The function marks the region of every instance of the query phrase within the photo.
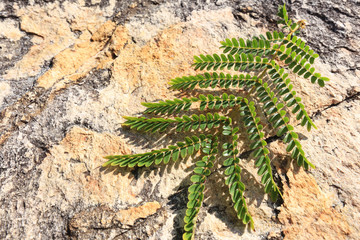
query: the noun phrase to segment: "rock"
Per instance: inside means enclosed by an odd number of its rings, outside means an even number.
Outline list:
[[[139,116],[144,109],[141,103],[188,96],[181,92],[170,91],[167,84],[173,77],[197,74],[191,67],[193,55],[219,52],[219,41],[234,37],[250,37],[275,29],[277,2],[261,1],[208,1],[200,3],[193,1],[78,1],[1,1],[0,6],[0,202],[0,239],[181,239],[193,159],[157,167],[124,169],[101,167],[105,155],[141,153],[182,140],[183,136],[172,132],[167,135],[139,133],[122,127],[123,115]],[[300,126],[295,126],[307,155],[317,168],[310,171],[299,169],[290,162],[284,146],[277,137],[271,144],[275,177],[283,192],[283,199],[273,204],[266,195],[248,151],[245,133],[240,137],[242,180],[246,185],[245,197],[255,222],[256,232],[252,232],[239,222],[233,210],[220,165],[206,182],[205,199],[197,226],[196,239],[359,239],[360,225],[360,173],[358,161],[360,134],[359,75],[359,37],[358,6],[353,2],[322,1],[292,1],[288,6],[290,14],[296,19],[306,19],[308,23],[301,36],[321,56],[315,65],[318,71],[332,80],[322,89],[299,77],[292,76],[294,87],[319,130],[308,133]],[[292,119],[294,126],[299,123]],[[274,137],[270,131],[267,136]]]
[[[53,61],[53,67],[48,71],[40,77],[39,77],[37,81],[37,85],[47,89],[52,87],[55,83],[61,86],[57,88],[63,88],[63,82],[67,83],[69,81],[75,81],[81,77],[83,77],[92,69],[98,65],[94,55],[100,55],[99,52],[101,52],[115,29],[115,23],[111,21],[107,21],[93,34],[90,40],[82,42],[77,44],[72,48],[67,49],[56,55]]]
[[[321,191],[317,185],[315,179],[307,174],[304,170],[292,169],[286,173],[286,174],[289,179],[289,188],[286,184],[284,187],[289,189],[284,191],[284,203],[280,211],[279,220],[284,226],[283,234],[285,235],[285,239],[347,239],[352,231],[350,227],[351,222],[347,221],[344,215],[342,214],[343,210],[333,208],[333,203],[334,196],[331,194],[326,194]]]
[[[5,38],[13,41],[17,41],[21,39],[24,35],[24,33],[20,31],[19,27],[17,26],[18,24],[17,22],[11,19],[9,19],[7,18],[0,22],[0,36],[1,38]]]
[[[161,208],[158,202],[148,202],[143,205],[115,212],[109,208],[99,207],[92,210],[86,210],[76,214],[72,219],[69,224],[70,237],[73,239],[82,239],[97,238],[107,239],[111,238],[118,239],[140,238],[145,236],[146,232],[153,234],[161,227],[164,220],[164,211],[157,211]],[[151,220],[151,226],[148,226],[146,231],[141,231],[140,228],[146,228],[143,225],[149,224]]]
[[[2,96],[0,98],[0,103],[2,106],[4,99],[5,101],[6,96],[10,94],[11,93],[10,90],[11,89],[10,85],[5,82],[1,82],[0,85],[0,91],[2,92]]]
[[[5,79],[24,78],[38,75],[46,61],[50,61],[54,56],[76,43],[78,36],[74,33],[69,25],[68,21],[72,21],[78,24],[87,25],[87,28],[74,28],[77,30],[82,32],[86,35],[88,31],[93,31],[98,28],[98,25],[104,22],[104,18],[99,12],[95,13],[89,9],[83,8],[77,4],[64,4],[62,10],[58,3],[49,3],[46,8],[39,6],[40,5],[29,6],[25,8],[14,5],[15,13],[20,19],[20,27],[21,31],[33,36],[33,45],[28,52],[18,63],[3,76]],[[83,21],[89,22],[86,24]]]

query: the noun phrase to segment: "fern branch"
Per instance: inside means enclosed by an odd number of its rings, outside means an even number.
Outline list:
[[[315,59],[320,56],[313,51],[302,39],[296,36],[292,36],[290,33],[286,38],[282,32],[273,31],[273,34],[267,31],[267,39],[262,35],[260,35],[260,38],[254,36],[252,40],[248,39],[245,41],[242,37],[238,40],[234,38],[225,40],[221,42],[222,46],[219,48],[224,48],[223,53],[228,53],[232,55],[244,53],[262,57],[269,55],[279,55],[280,60],[285,60],[285,63],[288,64],[300,63],[304,61],[309,62],[309,64],[314,64]],[[276,42],[280,42],[280,44],[274,44],[272,47],[271,44]]]
[[[294,106],[292,112],[297,113],[296,118],[297,120],[301,120],[302,127],[306,125],[309,132],[313,126],[316,130],[317,129],[315,124],[314,124],[306,111],[304,106],[301,102],[301,98],[295,96],[296,92],[292,90],[293,86],[290,82],[288,75],[283,68],[271,61],[271,69],[267,71],[276,87],[278,94],[283,97],[284,102],[290,107]],[[214,87],[218,85],[221,87],[227,87],[231,86],[236,87],[251,86],[260,80],[256,76],[252,76],[248,74],[245,77],[242,73],[240,76],[221,73],[219,75],[214,72],[213,74],[207,73],[202,77],[194,80],[190,77],[177,78],[176,82],[171,82],[172,86],[176,86],[175,88],[179,89],[191,85],[195,87],[198,83],[200,87],[205,88],[210,86]],[[201,101],[200,110],[204,110],[207,103],[209,108],[219,109],[220,106],[227,107],[227,101],[224,106],[221,101],[217,97],[217,101],[211,101],[212,95],[208,95],[208,99],[210,97],[208,104],[205,95],[200,95]],[[237,104],[241,102],[241,98],[234,99],[234,96],[230,95],[233,104]],[[192,98],[192,101],[197,101],[200,99]],[[261,81],[260,84],[264,84]]]
[[[154,150],[150,152],[138,154],[130,155],[114,155],[104,157],[109,160],[102,165],[104,167],[110,166],[129,167],[139,166],[140,167],[144,166],[149,167],[154,163],[157,165],[161,163],[167,164],[170,160],[177,161],[180,156],[183,160],[187,156],[193,155],[198,152],[202,144],[208,137],[202,134],[198,137],[194,136],[185,138],[185,142],[177,142],[176,145],[171,145],[164,149]]]
[[[299,166],[303,166],[306,170],[310,166],[315,169],[315,166],[311,163],[307,159],[300,143],[297,139],[299,137],[295,132],[291,131],[295,128],[289,124],[289,118],[285,116],[287,111],[283,110],[284,104],[282,103],[277,103],[278,99],[274,96],[275,94],[265,85],[260,84],[256,89],[260,101],[264,103],[263,107],[265,111],[269,118],[268,119],[271,123],[274,129],[280,128],[277,133],[278,136],[282,136],[286,133],[285,137],[283,138],[283,142],[288,143],[287,152],[293,150],[291,157],[296,160]],[[259,78],[259,82],[262,83],[262,82]]]
[[[308,64],[313,64],[315,60],[315,59],[319,57],[319,55],[317,54],[307,45],[305,43],[302,39],[296,36],[292,36],[290,35],[285,39],[284,38],[283,43],[284,44],[277,48],[281,53],[280,60],[285,60],[286,65],[287,64],[294,64],[291,62],[296,61],[296,63],[300,63],[304,61],[310,63]]]
[[[217,141],[217,137],[210,138],[209,136],[203,143],[202,152],[206,154],[201,160],[196,162],[196,166],[193,171],[195,175],[192,175],[190,179],[193,183],[188,190],[189,191],[187,207],[186,214],[184,218],[185,225],[184,228],[185,232],[183,235],[183,240],[193,239],[195,232],[197,216],[203,203],[205,183],[207,178],[211,173],[211,169],[214,165],[215,156],[214,156],[217,152],[217,148],[218,143]]]
[[[181,117],[175,117],[174,119],[164,118],[150,118],[150,119],[143,117],[123,117],[128,120],[122,125],[126,126],[130,126],[130,128],[136,128],[136,130],[143,130],[146,132],[150,131],[153,132],[159,131],[160,132],[164,131],[170,127],[172,128],[175,127],[177,132],[183,131],[187,131],[200,129],[201,130],[210,129],[214,127],[217,128],[222,124],[226,122],[231,121],[231,119],[227,117],[221,116],[217,113],[212,114],[207,112],[206,116],[202,114],[198,115],[194,114],[190,117],[185,115]]]
[[[195,70],[199,68],[201,70],[205,69],[209,70],[213,69],[215,72],[219,67],[222,71],[226,66],[229,71],[234,67],[235,72],[239,70],[244,71],[258,70],[266,68],[279,68],[278,64],[273,60],[271,62],[266,58],[262,58],[258,56],[254,56],[250,54],[241,53],[241,55],[237,54],[233,55],[229,54],[227,56],[223,54],[219,56],[215,53],[213,56],[209,55],[200,55],[200,57],[194,56],[194,62]],[[288,67],[295,73],[300,76],[303,75],[304,79],[311,77],[311,82],[313,83],[317,82],[322,88],[325,81],[329,81],[329,79],[325,77],[322,77],[320,73],[314,73],[315,69],[311,68],[311,64],[305,64],[307,59],[303,58],[301,61],[297,62],[297,57],[295,60],[290,63]],[[286,48],[283,44],[281,47]]]
[[[132,129],[140,130],[144,130],[145,132],[149,131],[154,132],[158,131],[160,132],[164,131],[169,127],[170,127],[172,123],[176,123],[178,122],[174,119],[156,118],[154,118],[148,119],[144,117],[130,117],[124,116],[126,120],[126,122],[122,124],[124,126],[128,126]]]
[[[250,75],[243,75],[243,74],[230,76],[230,74],[218,73],[214,72],[211,74],[207,72],[203,75],[189,76],[180,78],[172,79],[169,83],[172,89],[183,90],[190,89],[194,89],[197,85],[201,88],[207,88],[209,87],[214,88],[218,87],[223,88],[238,87],[242,87],[246,81],[251,81],[253,80]]]
[[[231,157],[224,161],[223,166],[227,167],[224,173],[228,178],[224,181],[229,187],[229,192],[231,196],[237,216],[244,224],[248,224],[250,221],[250,226],[254,231],[254,223],[252,218],[248,210],[246,202],[244,196],[245,186],[241,179],[240,172],[241,174],[241,169],[239,165],[239,158],[235,156],[238,154],[238,150],[236,149],[237,143],[238,135],[236,134],[239,128],[234,128],[229,124],[223,126],[223,130],[222,134],[226,136],[231,135],[232,139],[232,143],[224,143],[221,147],[225,150],[221,153],[225,157]]]
[[[242,99],[242,97],[236,97],[233,95],[229,95],[225,93],[220,97],[218,96],[214,96],[210,94],[207,95],[207,99],[205,96],[201,99],[200,106],[200,110],[204,110],[207,106],[208,109],[215,109],[217,110],[221,108],[233,107],[236,105],[241,103]]]
[[[181,111],[185,111],[189,110],[193,102],[195,102],[199,100],[196,98],[183,98],[182,100],[180,99],[175,99],[171,100],[161,101],[157,103],[151,103],[143,102],[142,105],[148,108],[144,111],[144,113],[163,114],[169,114],[178,113]]]
[[[279,6],[278,11],[278,16],[282,19],[277,22],[280,24],[284,24],[286,28],[287,27],[289,31],[294,32],[299,28],[299,24],[298,24],[290,19],[289,19],[285,4],[283,6]]]
[[[275,85],[279,95],[283,97],[284,102],[290,107],[294,106],[292,112],[297,113],[296,118],[297,120],[301,120],[301,125],[303,126],[307,125],[307,129],[310,131],[312,126],[317,129],[315,124],[314,124],[306,111],[304,106],[301,102],[301,98],[295,96],[296,92],[292,90],[293,86],[290,82],[290,78],[287,78],[288,74],[284,73],[284,69],[279,67],[276,63],[268,72]],[[204,78],[200,78],[193,80],[189,77],[185,77],[177,79],[176,82],[171,82],[177,89],[184,87],[184,84],[192,85],[194,88],[197,84],[204,88],[210,85],[215,87],[217,83],[220,87],[226,87],[230,86],[239,87],[254,85],[259,79],[248,74],[245,76],[242,74],[238,76],[236,75],[232,76],[229,74],[220,73],[220,76],[216,73],[210,74],[206,73]],[[206,105],[211,109],[213,108],[218,109],[222,106],[224,108],[228,106],[227,101],[220,101],[219,96],[213,101],[213,96],[208,94],[208,101],[204,95],[200,95],[201,104],[200,105],[200,110],[204,110]],[[230,95],[229,106],[241,103],[242,98],[236,98]],[[227,94],[222,96],[222,98],[227,100]],[[193,102],[200,100],[195,98],[191,98]]]
[[[226,66],[229,71],[234,67],[235,71],[241,70],[242,71],[249,70],[247,71],[254,70],[259,70],[263,69],[268,66],[271,66],[267,58],[263,58],[249,54],[242,53],[233,55],[229,54],[228,55],[222,54],[220,56],[216,54],[210,55],[205,55],[207,56],[201,54],[200,57],[194,56],[194,64],[195,70],[198,69],[202,70],[206,68],[209,72],[212,68],[215,72],[219,67],[222,71]]]
[[[289,108],[293,106],[292,113],[297,113],[296,118],[297,120],[301,120],[301,125],[304,126],[306,125],[309,132],[313,126],[316,130],[317,128],[315,124],[314,124],[306,111],[304,106],[301,102],[301,98],[295,96],[297,91],[292,91],[293,86],[290,82],[290,80],[287,73],[284,73],[284,69],[280,68],[276,63],[272,69],[268,71],[268,73],[277,90],[279,95],[283,97],[283,101],[286,103]]]
[[[254,102],[250,102],[245,98],[242,106],[240,109],[240,113],[243,117],[244,123],[247,130],[248,136],[252,143],[249,147],[254,150],[253,155],[256,161],[255,166],[259,168],[258,175],[262,176],[261,181],[265,186],[265,192],[269,194],[271,198],[274,202],[277,200],[278,194],[282,197],[282,195],[278,187],[273,178],[272,172],[271,161],[268,155],[269,151],[267,147],[267,142],[265,141],[264,134],[262,130],[263,126],[259,124],[260,118],[256,117],[256,113],[254,105]]]
[[[194,102],[200,102],[199,108],[202,112],[205,108],[218,110],[218,109],[222,108],[224,109],[229,107],[233,107],[236,105],[241,103],[242,99],[241,97],[236,97],[231,94],[229,95],[225,93],[221,96],[216,96],[209,94],[206,96],[200,94],[198,98],[193,97],[189,99],[186,98],[186,101],[177,99],[175,99],[172,101],[167,100],[166,102],[152,103],[148,104],[148,103],[142,104],[149,107],[145,111],[145,113],[153,113],[157,114],[161,113],[163,114],[168,113],[170,114],[174,112],[173,110],[174,108],[178,110],[174,111],[178,113],[182,111],[187,111]],[[171,113],[168,112],[171,111]]]
[[[292,72],[298,74],[296,75],[302,76],[303,74],[303,78],[307,79],[307,78],[311,77],[311,83],[315,83],[317,81],[318,84],[322,87],[324,87],[325,83],[325,81],[329,81],[329,79],[325,77],[322,77],[320,73],[315,73],[315,68],[311,67],[311,63],[307,63],[307,59],[305,57],[301,59],[301,55],[294,55],[294,59],[291,55],[290,57],[287,55],[293,53],[290,51],[286,51],[280,58],[281,60],[286,58],[285,64],[288,59],[290,61],[288,67]],[[274,60],[272,61],[271,62],[271,67],[274,68],[279,68],[279,66]],[[281,46],[284,48],[285,50],[285,46]],[[292,49],[287,49],[290,50]]]
[[[283,33],[275,31],[273,33],[267,32],[266,37],[262,35],[258,37],[253,37],[253,39],[249,39],[245,40],[243,38],[239,38],[238,40],[234,38],[230,39],[224,39],[226,40],[219,43],[223,46],[219,47],[224,49],[223,52],[224,54],[228,53],[232,55],[244,53],[247,54],[251,53],[255,56],[261,56],[272,55],[278,51],[280,51],[279,49],[275,49],[271,47],[271,43],[276,43],[274,42],[282,41],[286,39]]]

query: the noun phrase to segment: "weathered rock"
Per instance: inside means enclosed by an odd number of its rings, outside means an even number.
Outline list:
[[[74,239],[88,239],[94,236],[98,239],[131,239],[148,237],[152,235],[163,225],[165,210],[160,210],[158,214],[154,215],[160,207],[159,203],[155,202],[149,202],[138,207],[134,207],[123,210],[120,210],[116,212],[108,208],[98,207],[92,210],[85,210],[75,215],[71,220],[69,224],[70,237]],[[140,229],[144,227],[144,231]],[[147,237],[146,234],[150,234]]]
[[[122,128],[123,115],[138,115],[143,109],[141,102],[162,100],[185,94],[169,91],[166,84],[172,78],[196,73],[190,68],[194,54],[219,52],[217,43],[227,37],[248,37],[265,33],[269,29],[275,29],[277,2],[261,1],[208,1],[199,3],[195,1],[35,1],[4,1],[0,2],[0,200],[0,239],[181,239],[192,160],[146,169],[104,169],[100,167],[106,155],[138,153],[161,147],[183,138],[179,135],[141,134]],[[323,89],[293,75],[294,88],[302,99],[319,130],[308,133],[298,126],[304,149],[317,169],[306,172],[290,163],[283,145],[278,139],[271,143],[277,179],[283,190],[283,202],[272,203],[263,193],[263,187],[247,151],[249,146],[246,142],[238,144],[242,147],[242,179],[247,187],[245,195],[255,222],[256,232],[251,232],[240,223],[233,211],[220,168],[207,181],[206,198],[199,217],[196,239],[360,239],[360,166],[358,162],[360,135],[360,106],[359,99],[360,55],[359,4],[352,2],[326,1],[292,1],[289,5],[290,13],[297,19],[306,19],[309,24],[302,35],[321,57],[316,66],[320,73],[332,79]]]

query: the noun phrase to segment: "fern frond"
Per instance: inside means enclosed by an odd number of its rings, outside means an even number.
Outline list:
[[[284,26],[287,27],[289,31],[294,31],[299,27],[298,23],[294,22],[293,20],[289,19],[285,4],[283,6],[279,6],[278,11],[278,16],[282,19],[277,22],[280,24],[286,25]]]
[[[315,73],[315,68],[311,67],[310,63],[306,64],[307,59],[303,58],[299,58],[299,63],[296,57],[296,59],[295,60],[291,62],[288,66],[290,70],[300,76],[303,75],[303,78],[307,78],[311,77],[311,83],[315,83],[317,80],[317,83],[321,86],[319,87],[324,87],[326,81],[329,81],[329,79],[325,77],[322,77],[320,73]],[[279,65],[273,60],[271,62],[271,67],[276,69],[280,69]],[[282,56],[287,56],[286,54]]]
[[[289,35],[282,43],[285,48],[279,49],[281,53],[285,55],[293,61],[296,60],[297,63],[299,63],[305,59],[311,64],[313,64],[315,60],[315,59],[319,57],[320,56],[313,51],[302,39],[296,36],[293,36]],[[286,60],[289,61],[284,63],[290,63],[291,65],[291,60]],[[282,61],[284,59],[287,57],[283,57]]]
[[[258,37],[254,37],[251,39],[244,40],[243,38],[235,39],[237,38],[228,39],[224,39],[226,40],[220,42],[222,46],[219,48],[223,48],[223,52],[224,54],[228,53],[232,55],[244,53],[247,54],[251,53],[255,56],[265,56],[275,54],[278,49],[274,49],[271,47],[271,43],[282,41],[286,39],[283,33],[275,31],[273,33],[267,32],[266,37],[262,35]]]
[[[233,94],[229,95],[225,93],[221,96],[214,96],[210,94],[207,95],[207,99],[206,97],[200,100],[200,110],[204,110],[207,106],[208,109],[214,109],[219,110],[217,109],[224,108],[233,107],[236,105],[240,104],[242,101],[242,97],[235,97]]]
[[[166,118],[150,118],[150,119],[143,117],[123,117],[128,120],[122,125],[132,128],[136,128],[138,130],[142,130],[146,132],[150,131],[153,132],[159,131],[160,132],[164,131],[169,128],[176,128],[176,132],[185,131],[196,130],[198,129],[203,130],[207,129],[216,128],[220,126],[220,124],[231,121],[231,118],[222,116],[217,113],[212,114],[207,112],[206,116],[202,114],[198,115],[194,114],[190,116],[175,117],[174,119]]]
[[[202,133],[199,137],[195,136],[185,138],[185,142],[177,142],[176,145],[171,145],[164,149],[154,150],[150,152],[138,154],[128,155],[114,155],[104,157],[109,160],[102,165],[104,167],[110,166],[129,167],[136,167],[134,166],[143,167],[141,166],[149,167],[154,163],[157,165],[161,163],[167,164],[170,160],[177,161],[180,157],[184,159],[186,156],[190,156],[198,152],[200,148],[203,143],[208,137],[203,134]]]
[[[200,94],[198,98],[194,97],[190,98],[183,98],[183,100],[175,99],[173,101],[167,100],[166,102],[152,103],[143,103],[143,105],[148,107],[144,113],[164,114],[167,113],[169,114],[174,113],[179,113],[182,111],[187,111],[191,107],[192,103],[196,102],[200,102],[199,108],[202,112],[206,108],[219,110],[217,109],[224,108],[233,107],[236,105],[241,103],[242,99],[241,97],[236,97],[231,94],[229,95],[225,93],[221,96],[216,96],[209,94],[206,96]]]
[[[174,119],[156,118],[154,118],[148,119],[144,117],[130,117],[124,116],[124,117],[127,121],[122,125],[124,126],[128,126],[132,129],[134,128],[137,130],[142,130],[146,132],[150,131],[153,132],[159,131],[160,132],[164,131],[169,127],[170,127],[172,123],[176,123],[178,122]]]
[[[239,70],[244,71],[259,70],[265,68],[280,68],[278,64],[273,60],[269,62],[268,58],[263,58],[249,54],[241,53],[240,55],[238,54],[233,55],[229,54],[226,56],[225,54],[221,54],[221,58],[217,55],[218,59],[209,55],[200,55],[200,57],[194,56],[194,63],[195,69],[201,68],[199,69],[201,70],[205,69],[209,70],[213,69],[215,72],[219,67],[222,71],[225,67],[230,71],[233,67],[235,71]],[[300,76],[307,78],[311,77],[311,82],[313,83],[317,82],[322,88],[325,84],[324,81],[329,81],[329,79],[325,77],[322,77],[320,73],[315,73],[315,68],[311,67],[311,64],[306,62],[309,60],[305,57],[310,54],[306,54],[304,58],[301,58],[301,54],[296,56],[296,53],[297,52],[292,52],[291,48],[286,49],[285,45],[275,45],[274,48],[279,48],[280,52],[280,60],[290,59],[291,61],[288,66],[293,72]]]
[[[184,98],[182,99],[175,99],[171,100],[161,101],[157,103],[148,103],[146,102],[140,103],[144,106],[148,108],[144,111],[144,113],[161,114],[169,114],[178,113],[181,111],[185,111],[189,110],[193,102],[195,102],[199,100],[196,98]]]
[[[226,67],[230,71],[233,67],[235,71],[241,70],[242,71],[259,70],[263,69],[268,66],[272,65],[268,62],[268,58],[263,58],[249,54],[242,53],[233,55],[229,54],[228,55],[222,54],[220,56],[216,54],[210,55],[205,55],[201,54],[198,58],[198,56],[194,56],[194,63],[193,65],[196,71],[198,69],[202,70],[206,68],[209,72],[211,69],[215,71],[218,69],[222,70]]]
[[[232,200],[234,204],[234,209],[237,213],[237,217],[245,224],[250,223],[250,227],[254,230],[254,223],[252,218],[248,210],[246,202],[244,196],[245,186],[241,179],[241,169],[239,165],[239,158],[235,156],[238,154],[238,150],[236,149],[238,136],[236,133],[238,132],[239,128],[234,128],[229,124],[223,126],[223,130],[222,134],[226,136],[231,136],[232,138],[231,144],[229,143],[224,143],[222,146],[223,150],[222,155],[225,157],[231,157],[226,159],[223,164],[226,168],[224,173],[227,177],[225,182],[229,187],[229,191]]]
[[[288,73],[284,73],[284,69],[280,68],[276,63],[272,69],[268,71],[268,73],[277,90],[278,94],[283,97],[283,101],[286,103],[289,108],[293,106],[292,113],[294,114],[298,112],[296,116],[296,120],[301,120],[301,125],[303,126],[307,125],[307,130],[310,131],[313,126],[316,130],[317,128],[315,124],[314,124],[306,111],[304,106],[301,102],[301,98],[295,96],[297,91],[292,91],[293,85],[289,82],[291,81],[288,77]],[[262,86],[267,89],[267,86]],[[271,106],[271,102],[269,106]]]
[[[186,214],[184,218],[185,225],[184,228],[185,232],[183,235],[183,240],[193,239],[195,232],[197,216],[199,212],[203,202],[204,196],[203,191],[204,193],[205,183],[207,178],[211,173],[211,169],[214,165],[215,156],[214,156],[217,152],[217,148],[218,143],[217,141],[217,137],[210,138],[210,137],[205,140],[202,148],[202,152],[206,154],[201,160],[196,162],[196,166],[193,171],[195,175],[192,175],[190,179],[193,184],[189,187],[188,191],[189,191],[187,207]]]
[[[214,88],[218,87],[221,88],[240,87],[244,86],[245,82],[253,80],[251,76],[247,74],[248,75],[239,74],[241,75],[234,75],[226,74],[221,72],[219,74],[215,72],[211,73],[205,72],[204,75],[189,76],[180,78],[172,79],[169,83],[172,89],[182,90],[191,89],[191,90],[198,86],[201,88],[207,88],[209,87]]]
[[[263,107],[265,112],[268,116],[268,120],[272,125],[274,129],[278,129],[277,134],[278,136],[286,135],[283,139],[283,143],[288,143],[287,152],[293,150],[292,158],[296,160],[299,166],[303,166],[306,170],[310,166],[315,169],[315,166],[311,163],[307,159],[300,143],[297,139],[298,135],[294,132],[293,133],[294,127],[288,123],[290,119],[284,115],[286,115],[286,111],[282,109],[286,106],[282,103],[277,103],[278,99],[273,95],[275,95],[266,85],[262,85],[256,88],[258,95],[259,96],[263,97],[259,100],[264,103]]]
[[[216,88],[225,91],[230,88],[238,88],[237,96],[227,93],[217,96],[209,94],[186,98],[161,101],[153,103],[141,103],[146,107],[145,114],[172,115],[164,118],[126,117],[124,125],[136,130],[159,132],[167,130],[178,131],[196,131],[205,132],[213,128],[219,128],[214,132],[215,136],[202,134],[198,136],[185,137],[185,141],[171,145],[166,148],[139,154],[129,155],[116,155],[104,157],[109,160],[102,166],[136,167],[148,167],[154,164],[166,163],[198,154],[201,150],[205,155],[201,160],[197,161],[191,177],[192,184],[189,189],[187,208],[186,212],[183,239],[190,240],[194,239],[197,216],[204,199],[205,181],[211,173],[211,169],[219,158],[216,154],[220,142],[218,138],[221,133],[228,141],[222,144],[222,155],[227,159],[222,163],[224,167],[225,183],[228,187],[235,212],[240,220],[254,229],[254,223],[247,206],[244,195],[245,186],[241,179],[241,172],[238,146],[239,132],[240,128],[234,125],[230,117],[220,115],[216,112],[224,109],[224,114],[234,113],[226,108],[237,111],[241,117],[247,134],[258,174],[264,186],[264,190],[274,202],[281,193],[274,179],[269,148],[265,138],[264,127],[257,116],[255,102],[247,100],[251,97],[260,106],[265,117],[269,123],[270,130],[274,130],[286,145],[286,150],[297,163],[306,169],[314,167],[306,157],[293,126],[289,124],[289,116],[296,113],[296,118],[302,126],[306,126],[308,131],[316,127],[306,111],[304,106],[294,90],[289,77],[290,71],[323,87],[329,79],[316,72],[313,66],[315,59],[319,56],[300,38],[296,36],[305,25],[304,19],[297,22],[289,19],[285,6],[279,6],[280,24],[284,25],[283,30],[270,32],[246,40],[242,38],[225,39],[221,44],[222,54],[212,54],[195,56],[192,66],[197,70],[215,71],[196,75],[173,78],[169,83],[172,90],[186,90]],[[177,114],[190,110],[207,111],[198,115],[194,114],[190,116]],[[229,74],[225,71],[243,71],[248,73],[235,75]],[[217,70],[225,70],[218,74]]]
[[[260,118],[256,117],[256,113],[254,105],[254,102],[250,102],[245,98],[240,109],[240,115],[243,115],[244,124],[247,129],[248,137],[252,142],[250,146],[251,150],[253,150],[253,155],[255,159],[255,166],[259,168],[258,175],[262,176],[261,181],[265,186],[265,192],[269,194],[274,203],[277,199],[278,195],[282,196],[280,191],[273,178],[272,172],[271,161],[268,155],[269,151],[267,147],[267,143],[264,137],[264,134],[262,130],[263,126],[259,124]]]

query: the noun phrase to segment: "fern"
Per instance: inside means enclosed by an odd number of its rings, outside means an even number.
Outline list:
[[[270,152],[267,146],[264,129],[257,114],[257,109],[261,108],[263,114],[272,128],[287,146],[286,150],[298,165],[307,169],[315,167],[307,158],[305,153],[290,121],[290,116],[295,114],[295,119],[309,131],[315,126],[293,87],[289,75],[290,71],[322,87],[329,79],[316,72],[313,63],[318,56],[300,37],[296,36],[304,25],[304,21],[295,22],[289,18],[285,6],[279,7],[278,14],[280,18],[279,24],[283,25],[282,31],[268,32],[264,35],[256,36],[250,39],[226,39],[220,43],[223,53],[194,56],[194,69],[212,71],[192,76],[185,76],[172,79],[169,83],[171,89],[184,91],[199,88],[241,89],[245,95],[237,96],[225,93],[220,96],[215,96],[211,94],[194,97],[162,101],[155,103],[141,103],[146,107],[145,114],[160,115],[167,115],[167,117],[125,117],[126,121],[123,125],[138,130],[156,132],[172,131],[180,132],[189,131],[195,136],[185,138],[185,142],[179,142],[166,148],[140,154],[128,155],[117,155],[105,157],[108,161],[102,166],[137,167],[166,164],[171,160],[176,161],[201,152],[203,156],[200,161],[197,161],[191,177],[186,214],[184,220],[184,232],[183,239],[193,239],[195,234],[196,219],[204,199],[205,182],[213,170],[214,165],[218,163],[221,155],[226,159],[221,162],[224,172],[235,212],[240,220],[254,229],[254,222],[247,207],[245,195],[245,186],[241,179],[241,173],[238,144],[239,130],[243,129],[247,134],[255,163],[265,191],[270,197],[274,201],[283,196],[273,177],[273,169],[271,163]],[[244,123],[240,125],[234,123],[230,117],[208,112],[223,109],[231,109],[236,110]],[[197,109],[204,114],[175,116],[182,112],[186,113],[190,109]],[[196,133],[194,132],[207,132],[213,128],[219,129],[212,134]],[[243,72],[237,75],[226,73],[230,70]],[[219,138],[221,134],[227,141],[221,144]]]

